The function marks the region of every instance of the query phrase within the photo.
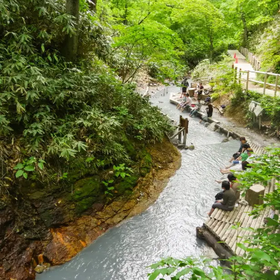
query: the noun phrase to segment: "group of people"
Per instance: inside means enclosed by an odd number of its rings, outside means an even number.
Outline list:
[[[200,111],[202,105],[200,101],[201,101],[201,97],[203,93],[204,88],[201,82],[198,84],[196,90],[194,94],[194,99],[197,100],[197,103],[193,103],[193,101],[188,92],[189,84],[188,79],[184,78],[182,82],[182,89],[181,98],[183,98],[183,101],[179,104],[177,105],[177,109],[181,110],[183,112],[185,109],[190,112],[190,117],[194,117],[198,111]],[[207,96],[204,102],[207,106],[206,110],[207,116],[208,117],[212,117],[213,113],[213,106],[211,103],[211,96]]]
[[[199,82],[194,93],[195,100],[196,98],[199,104],[200,103],[200,99],[201,100],[204,89],[204,87],[202,83],[203,82]],[[182,86],[182,90],[181,97],[187,93],[190,86],[189,81],[188,83],[188,78],[186,77],[182,80],[181,84]]]
[[[240,197],[239,184],[238,180],[232,172],[233,171],[237,172],[246,170],[249,166],[252,161],[254,156],[253,151],[250,146],[247,142],[245,137],[240,137],[240,147],[238,151],[234,153],[230,161],[231,165],[225,168],[220,170],[222,174],[228,174],[227,179],[220,181],[216,181],[221,184],[222,191],[215,195],[215,202],[212,206],[211,211],[207,214],[210,216],[216,208],[221,209],[227,211],[232,211],[234,208]]]

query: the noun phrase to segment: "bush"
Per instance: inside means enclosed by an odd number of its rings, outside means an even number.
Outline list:
[[[72,18],[64,13],[64,5],[57,1],[46,2],[17,0],[11,2],[6,0],[1,7],[0,21],[2,25],[0,36],[0,65],[1,80],[0,87],[0,134],[3,145],[14,151],[4,157],[7,162],[7,168],[11,175],[15,163],[22,162],[32,156],[46,161],[44,175],[56,174],[59,179],[64,173],[68,173],[66,180],[76,177],[70,172],[75,172],[80,169],[79,175],[83,176],[89,172],[122,163],[130,163],[131,145],[144,145],[161,140],[170,127],[166,120],[158,109],[150,105],[148,101],[137,94],[131,84],[123,85],[111,69],[93,53],[88,52],[80,54],[82,58],[76,63],[66,63],[60,54],[59,47],[65,34],[74,32]],[[81,11],[81,31],[85,28],[92,30],[96,27],[96,23],[89,20],[90,13]],[[93,46],[95,38],[89,36],[81,41]],[[8,146],[12,138],[14,145]],[[124,141],[124,133],[129,141]],[[21,19],[29,17],[28,22]],[[86,163],[87,158],[93,159]],[[36,170],[42,175],[42,171]]]

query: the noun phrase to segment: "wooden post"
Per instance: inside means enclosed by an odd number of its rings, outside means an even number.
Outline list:
[[[183,145],[185,149],[186,147],[187,133],[185,129],[184,128],[183,135]]]
[[[248,203],[250,206],[259,205],[263,204],[263,199],[265,187],[259,184],[256,184],[252,186],[247,190],[246,196],[245,198]]]
[[[275,90],[274,97],[276,98],[277,95],[278,83],[279,76],[277,74],[276,79],[275,86]]]
[[[267,78],[267,74],[266,72],[265,77],[263,89],[263,94],[265,95],[266,86]]]
[[[239,72],[239,84],[241,84],[241,73],[242,69],[240,67]]]
[[[180,130],[178,137],[179,145],[181,142],[181,134],[182,132]]]
[[[182,130],[183,134],[183,145],[185,149],[186,146],[186,142],[187,138],[188,128],[189,120],[187,118],[185,119],[180,115],[179,125],[180,129],[184,129]],[[181,143],[181,132],[179,135],[179,143]]]
[[[234,81],[236,84],[237,78],[237,67],[235,67],[234,70]]]
[[[247,74],[246,87],[246,92],[248,92],[249,82],[249,78],[250,72],[248,69]]]

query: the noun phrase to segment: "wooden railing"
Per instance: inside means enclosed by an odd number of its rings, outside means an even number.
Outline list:
[[[249,82],[262,85],[261,87],[262,89],[262,93],[265,94],[266,94],[266,90],[270,87],[273,92],[275,97],[277,96],[277,92],[280,87],[279,83],[280,81],[280,74],[273,73],[267,72],[256,71],[250,70],[242,71],[240,68],[239,72],[239,76],[238,78],[240,85],[242,80],[245,81],[245,87],[246,91],[250,90],[249,86]],[[267,80],[269,76],[274,76],[275,78],[275,83],[268,83]],[[264,81],[260,81],[256,79],[256,75],[256,74],[263,75],[264,75]],[[237,73],[237,67],[236,69],[236,75]],[[246,77],[244,77],[244,74],[246,74]],[[252,79],[253,74],[255,77],[253,78]],[[252,75],[249,74],[252,73]]]
[[[248,60],[256,71],[260,70],[261,66],[261,62],[257,59],[257,57],[246,48],[241,47],[240,50],[240,51]]]

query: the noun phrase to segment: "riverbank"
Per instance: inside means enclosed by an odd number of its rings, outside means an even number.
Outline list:
[[[153,162],[153,169],[144,177],[139,179],[137,185],[134,189],[132,195],[128,197],[126,196],[121,197],[107,205],[101,210],[88,215],[83,216],[67,226],[56,229],[51,229],[52,237],[52,241],[47,244],[43,253],[46,258],[51,261],[52,265],[57,265],[65,263],[75,256],[78,252],[91,243],[98,237],[112,227],[127,219],[144,211],[155,201],[168,182],[168,180],[176,171],[180,167],[181,161],[181,155],[173,145],[166,139],[161,143],[149,148],[149,153],[151,154]]]
[[[58,265],[67,262],[84,248],[110,228],[116,225],[126,219],[143,211],[153,203],[167,184],[168,180],[180,166],[181,160],[181,156],[177,149],[170,143],[168,139],[164,139],[162,143],[158,143],[147,147],[148,154],[151,156],[151,167],[149,172],[144,176],[139,178],[136,186],[131,194],[119,196],[105,205],[100,203],[96,203],[78,218],[66,221],[72,213],[67,216],[63,213],[65,206],[72,208],[61,199],[57,199],[60,190],[56,190],[53,194],[42,194],[44,191],[33,192],[29,197],[32,202],[27,202],[22,193],[21,195],[22,215],[21,214],[22,223],[25,227],[19,233],[17,228],[19,223],[17,216],[15,216],[16,208],[12,209],[9,203],[1,205],[0,212],[1,230],[4,237],[1,244],[1,256],[3,263],[0,267],[0,279],[28,280],[35,278],[35,271],[40,272],[51,265]],[[48,219],[55,220],[56,226],[46,227],[46,221],[43,226],[41,218],[50,215]],[[42,223],[41,227],[37,227],[42,231],[34,235],[32,228],[36,224]],[[25,214],[26,208],[30,203],[29,216]],[[41,208],[45,208],[44,212],[38,213]],[[29,223],[25,221],[28,217]]]

